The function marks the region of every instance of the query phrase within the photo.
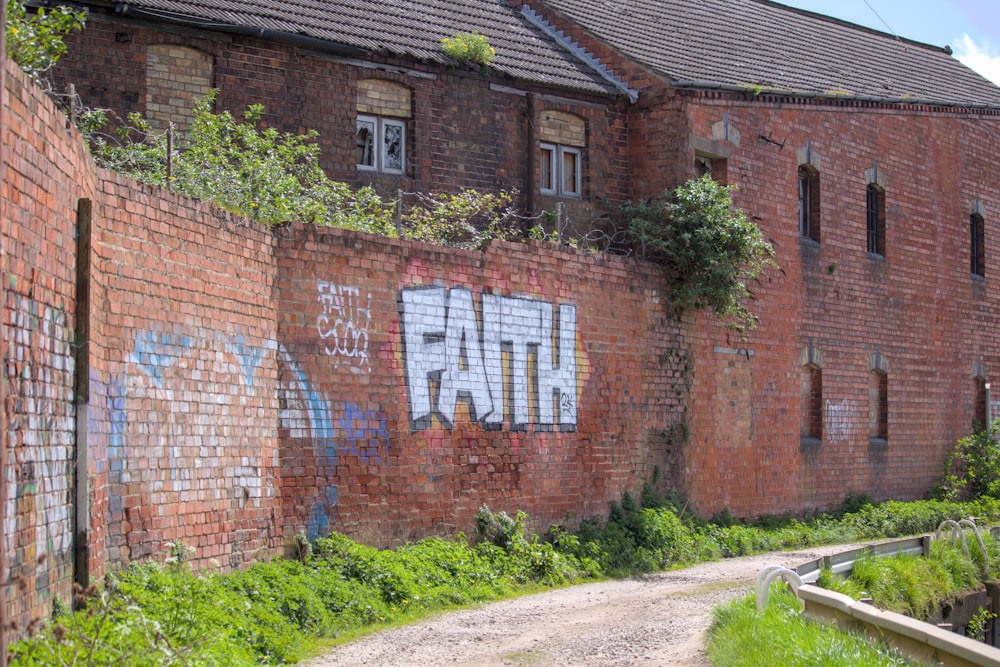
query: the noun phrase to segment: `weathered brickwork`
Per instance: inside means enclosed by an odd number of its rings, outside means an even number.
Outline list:
[[[249,104],[260,103],[266,108],[266,125],[297,133],[317,130],[322,151],[321,165],[333,178],[354,184],[372,184],[386,196],[396,197],[398,192],[436,192],[472,188],[485,191],[518,190],[521,204],[529,203],[529,173],[538,168],[537,144],[528,146],[528,138],[546,110],[577,116],[585,122],[586,145],[606,148],[585,151],[583,158],[584,197],[566,199],[567,212],[582,225],[613,211],[629,197],[628,180],[630,173],[624,105],[619,101],[537,88],[517,82],[493,83],[477,71],[461,69],[448,70],[410,61],[362,61],[255,38],[161,27],[155,31],[139,23],[91,11],[86,29],[69,40],[70,55],[61,61],[53,74],[59,88],[73,83],[87,105],[101,105],[123,113],[134,111],[147,113],[154,85],[147,75],[156,52],[181,47],[193,49],[211,61],[213,87],[219,89],[216,107],[240,114]],[[403,175],[359,170],[355,133],[358,112],[406,119],[406,165]],[[93,68],[113,67],[116,75],[113,89]],[[554,209],[560,199],[536,196],[535,209]],[[528,114],[530,94],[538,98],[532,114]]]
[[[195,102],[209,94],[212,87],[212,60],[210,55],[195,48],[166,44],[151,44],[147,49],[146,72],[146,118],[153,129],[164,130],[172,123],[182,132],[187,129],[192,117],[192,110]]]
[[[407,118],[411,117],[411,94],[409,89],[402,85],[387,81],[375,79],[364,79],[358,81],[358,100],[357,109],[358,113],[382,115],[394,117]]]
[[[177,540],[195,549],[194,565],[232,567],[276,554],[299,533],[315,536],[334,530],[383,546],[431,534],[469,533],[478,507],[530,512],[532,529],[606,512],[608,502],[671,470],[666,434],[680,430],[684,380],[680,328],[665,306],[661,271],[636,259],[566,251],[539,242],[495,245],[475,253],[299,225],[268,231],[203,204],[97,169],[52,102],[13,71],[3,139],[12,150],[5,187],[6,319],[9,346],[6,366],[10,495],[4,499],[4,537],[12,573],[23,584],[9,604],[20,629],[49,613],[54,596],[67,600],[74,575],[92,580],[133,560],[163,557]],[[85,283],[76,272],[77,236],[90,264]],[[86,285],[89,308],[76,322],[77,284]],[[87,567],[74,569],[74,548]],[[73,352],[86,348],[78,365]]]
[[[92,195],[87,179],[90,160],[75,132],[67,129],[64,115],[14,66],[8,66],[3,94],[4,124],[2,131],[6,169],[3,191],[4,298],[2,302],[6,342],[4,366],[7,468],[0,472],[6,476],[7,497],[2,498],[3,533],[11,584],[6,591],[10,619],[22,629],[57,597],[68,599],[73,576],[74,522],[72,499],[75,464],[75,415],[73,391],[74,363],[75,247],[74,232],[78,199]]]
[[[625,491],[637,492],[666,461],[663,433],[680,420],[681,371],[670,350],[680,348],[679,330],[664,308],[661,275],[646,264],[622,258],[561,252],[540,244],[497,244],[480,254],[312,227],[293,226],[278,246],[279,372],[281,391],[281,476],[286,535],[301,530],[313,537],[335,528],[377,544],[391,544],[423,535],[471,531],[476,510],[485,503],[496,509],[528,511],[535,528],[600,513]]]
[[[232,566],[272,553],[279,544],[275,469],[277,440],[272,426],[276,410],[274,316],[269,294],[273,275],[269,234],[202,204],[151,189],[137,189],[132,182],[105,175],[101,204],[95,208],[94,273],[90,403],[101,408],[90,445],[106,468],[107,501],[106,554],[110,566],[153,555],[177,539],[196,549],[199,563],[212,558]]]
[[[539,123],[539,138],[543,141],[583,148],[586,144],[586,131],[585,122],[577,116],[558,111],[542,111]]]
[[[538,243],[496,243],[480,254],[295,224],[267,231],[201,204],[98,171],[53,105],[14,71],[7,79],[4,147],[9,146],[4,215],[8,494],[3,500],[4,538],[17,587],[10,606],[21,625],[70,590],[73,549],[84,552],[92,578],[179,540],[197,549],[196,564],[230,567],[276,553],[300,532],[313,537],[335,529],[378,546],[470,529],[478,506],[528,511],[534,528],[596,514],[661,471],[704,516],[726,508],[741,516],[834,507],[850,493],[913,499],[927,494],[938,478],[946,452],[982,413],[985,385],[1000,368],[996,278],[1000,189],[995,178],[997,112],[674,89],[583,34],[578,41],[642,94],[636,104],[488,79],[477,71],[375,57],[362,61],[242,36],[162,29],[94,13],[57,73],[93,105],[149,112],[151,54],[205,54],[224,110],[263,102],[268,125],[291,131],[319,130],[326,170],[341,180],[397,192],[516,189],[534,212],[559,210],[578,232],[605,224],[621,202],[658,194],[696,175],[696,158],[710,159],[712,176],[736,186],[735,201],[772,241],[779,266],[752,288],[761,326],[743,339],[704,314],[676,319],[667,302],[660,270],[639,260],[570,251]],[[404,173],[358,172],[356,122],[359,111],[406,119]],[[582,148],[580,196],[542,196],[539,143]],[[798,169],[805,164],[818,181],[819,239],[799,236]],[[884,189],[884,257],[866,251],[866,188],[872,182]],[[77,238],[89,240],[89,313],[77,322]],[[969,215],[984,217],[985,267],[971,275]],[[77,211],[89,211],[91,234],[82,236]]]
[[[726,118],[742,137],[739,146],[729,142],[728,173],[738,203],[773,242],[781,268],[754,289],[762,325],[744,343],[702,321],[697,339],[691,401],[691,436],[684,453],[689,489],[698,509],[708,514],[726,507],[742,515],[832,507],[850,493],[867,493],[879,498],[918,498],[927,495],[941,473],[941,462],[958,437],[969,433],[974,416],[977,363],[990,379],[997,366],[995,294],[989,269],[998,252],[996,220],[1000,189],[991,179],[990,151],[1000,120],[996,115],[957,113],[943,109],[906,109],[853,105],[825,108],[783,100],[754,102],[695,96],[684,104],[692,136],[711,136],[712,126]],[[820,243],[798,238],[797,170],[806,147],[819,154],[822,227]],[[822,442],[800,440],[802,350],[812,347],[822,357]],[[866,253],[866,186],[877,166],[886,197],[886,257]],[[970,275],[969,210],[977,198],[986,211],[986,280]],[[887,440],[869,439],[875,433],[872,370],[887,371]],[[742,449],[737,456],[721,453],[735,437]]]

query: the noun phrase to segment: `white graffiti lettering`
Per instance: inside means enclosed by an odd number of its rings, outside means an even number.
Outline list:
[[[837,404],[827,400],[825,406],[825,419],[826,437],[828,441],[846,441],[851,439],[852,432],[856,429],[858,420],[858,410],[854,403],[845,398]]]
[[[457,402],[466,403],[472,419],[499,430],[506,420],[511,430],[524,430],[529,424],[574,431],[577,421],[576,337],[576,306],[564,303],[556,309],[551,303],[537,300],[481,294],[482,323],[479,327],[472,292],[464,288],[410,288],[402,290],[400,299],[407,380],[412,426],[415,430],[429,427],[434,414],[450,429],[454,423]]]
[[[371,373],[368,352],[369,337],[368,330],[371,319],[371,293],[364,300],[358,288],[317,280],[318,299],[322,310],[317,319],[317,329],[320,337],[324,342],[324,352],[335,359],[338,365],[342,360],[353,373]]]

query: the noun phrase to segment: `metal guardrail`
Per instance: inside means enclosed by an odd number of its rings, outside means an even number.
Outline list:
[[[794,572],[798,575],[803,583],[814,583],[818,581],[821,570],[829,569],[835,574],[844,574],[850,572],[853,568],[855,561],[861,558],[882,558],[887,556],[906,555],[929,555],[930,551],[931,536],[926,535],[918,537],[910,538],[862,547],[806,562],[794,568]]]

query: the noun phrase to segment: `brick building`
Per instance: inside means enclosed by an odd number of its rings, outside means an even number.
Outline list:
[[[682,340],[689,367],[685,438],[670,439],[677,456],[658,462],[704,515],[727,507],[740,516],[835,506],[849,493],[916,499],[933,488],[948,448],[988,413],[986,385],[1000,367],[994,312],[1000,180],[992,157],[999,145],[1000,89],[957,62],[948,51],[762,0],[636,1],[624,8],[595,0],[310,3],[249,1],[234,13],[224,3],[142,0],[119,4],[92,3],[88,24],[54,74],[60,85],[73,83],[85,104],[146,113],[156,123],[183,122],[191,98],[218,87],[220,108],[239,109],[252,102],[265,103],[268,123],[287,130],[318,129],[329,174],[352,183],[372,183],[387,192],[462,188],[519,189],[525,209],[535,212],[561,205],[581,224],[611,214],[623,201],[653,195],[703,172],[737,187],[736,201],[773,241],[780,267],[755,289],[760,327],[742,342],[704,316],[685,319]],[[461,30],[483,32],[498,53],[489,67],[458,64],[444,56],[439,40]]]

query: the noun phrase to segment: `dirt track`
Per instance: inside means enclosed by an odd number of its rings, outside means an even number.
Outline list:
[[[405,627],[384,631],[338,648],[321,657],[303,664],[309,667],[427,667],[443,665],[470,667],[518,666],[708,666],[704,653],[705,635],[714,605],[751,589],[759,569],[769,564],[791,565],[852,548],[848,545],[742,558],[702,564],[690,568],[628,580],[581,585],[441,615]]]

